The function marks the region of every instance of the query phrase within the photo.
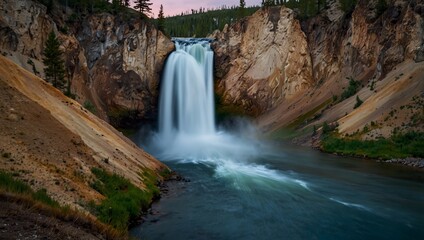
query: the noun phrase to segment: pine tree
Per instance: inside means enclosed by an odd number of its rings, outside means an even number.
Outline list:
[[[387,10],[388,6],[386,0],[378,0],[376,7],[377,11],[377,16],[380,16],[381,15]]]
[[[53,30],[49,35],[47,40],[43,54],[44,54],[43,62],[46,68],[44,69],[45,73],[46,80],[52,83],[54,87],[59,88],[63,88],[65,80],[64,74],[65,74],[64,66],[64,62],[62,58],[62,52],[59,47],[60,47],[60,43],[56,36]]]
[[[149,1],[151,0],[136,0],[134,8],[138,10],[141,13],[151,13],[151,7],[149,7],[153,4]]]
[[[158,17],[158,30],[162,31],[163,33],[165,30],[165,21],[163,9],[163,5],[161,3],[159,12]]]
[[[263,1],[262,2],[262,6],[268,7],[271,6],[275,6],[276,4],[275,5],[275,0],[265,0]]]
[[[124,4],[123,0],[112,0],[112,7],[113,9],[116,13],[121,11],[123,6],[124,6]]]
[[[341,9],[346,13],[351,13],[354,9],[357,3],[357,0],[339,0],[339,1],[341,5]]]
[[[239,14],[238,18],[240,19],[244,17],[245,15],[245,8],[246,4],[244,0],[240,0],[240,2],[238,14]]]

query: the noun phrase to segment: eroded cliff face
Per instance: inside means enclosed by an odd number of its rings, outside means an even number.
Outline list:
[[[420,5],[413,1],[393,1],[383,13],[377,9],[377,1],[360,1],[352,14],[347,14],[340,10],[339,1],[331,1],[330,8],[320,15],[307,21],[303,25],[308,38],[308,43],[313,63],[314,78],[318,80],[325,80],[340,72],[347,76],[366,80],[370,79],[379,80],[400,63],[408,59],[414,59],[421,62],[423,38],[422,16]]]
[[[317,86],[312,95],[313,99],[322,98],[321,103],[333,96],[339,96],[347,88],[348,82],[345,78],[352,78],[361,82],[358,93],[344,101],[327,104],[327,110],[322,112],[320,118],[312,123],[319,125],[325,122],[338,122],[340,134],[351,134],[357,131],[364,131],[362,138],[389,137],[395,129],[407,131],[416,130],[422,131],[424,126],[422,122],[417,124],[413,118],[422,118],[420,111],[411,110],[417,107],[414,99],[421,98],[423,86],[419,79],[423,75],[424,23],[424,3],[420,1],[414,1],[397,0],[389,1],[386,9],[378,9],[376,1],[359,1],[357,6],[351,15],[341,12],[337,1],[333,1],[328,10],[323,14],[304,23],[304,29],[308,37],[308,42],[314,64],[313,68],[314,76],[322,86]],[[357,95],[365,103],[354,110]],[[362,129],[368,129],[371,122],[377,125],[373,131],[367,132]],[[392,119],[393,112],[397,112],[397,117]]]
[[[28,70],[33,71],[33,68],[37,70],[33,72],[41,72],[38,75],[42,74],[42,52],[44,48],[44,44],[50,31],[52,31],[55,26],[52,20],[46,13],[47,10],[45,6],[36,2],[18,0],[20,1],[0,0],[0,50],[1,54],[11,59]]]
[[[46,8],[41,4],[34,2],[30,4],[28,1],[12,1],[2,0],[0,3],[1,18],[0,25],[1,41],[0,45],[2,50],[7,50],[16,51],[24,55],[34,58],[41,59],[42,55],[41,55],[47,35],[52,28],[52,19],[46,15]]]
[[[327,9],[317,16],[299,23],[292,11],[283,7],[273,7],[262,9],[253,15],[215,34],[216,68],[217,88],[222,97],[221,105],[231,104],[242,107],[245,113],[254,115],[261,113],[258,119],[259,126],[265,130],[274,130],[288,126],[297,128],[319,126],[325,121],[330,122],[339,121],[341,134],[354,132],[372,121],[378,122],[383,126],[391,125],[379,135],[386,136],[395,128],[406,124],[417,112],[407,112],[405,107],[412,103],[423,91],[422,86],[417,77],[421,76],[424,44],[423,34],[424,24],[423,20],[424,6],[422,1],[409,1],[403,0],[389,1],[386,9],[378,9],[376,0],[368,1],[360,0],[352,13],[343,13],[337,0],[329,0]],[[360,82],[358,93],[340,102],[340,96],[349,84],[348,77]],[[390,123],[384,121],[395,107],[403,120]],[[360,97],[364,104],[353,112],[356,96]],[[405,94],[410,90],[410,95]]]
[[[49,32],[54,31],[62,43],[61,47],[64,52],[67,74],[71,82],[71,92],[76,95],[76,99],[81,103],[93,103],[97,115],[116,126],[120,126],[137,122],[141,119],[149,118],[155,115],[157,104],[158,88],[160,73],[167,56],[174,48],[173,42],[150,24],[136,17],[120,16],[109,14],[88,15],[79,21],[72,21],[68,18],[73,13],[69,8],[66,12],[60,7],[56,7],[49,15],[45,6],[34,1],[28,0],[13,1],[9,0],[0,0],[0,31],[2,35],[0,42],[2,54],[37,75],[43,77],[42,52]]]
[[[74,67],[87,70],[88,75],[79,76],[77,71],[73,83],[81,84],[74,89],[89,90],[88,95],[101,112],[98,114],[115,125],[121,126],[130,121],[136,122],[140,119],[153,117],[157,107],[158,87],[160,76],[166,57],[174,48],[173,43],[165,36],[151,25],[139,20],[125,21],[119,17],[108,14],[103,14],[87,17],[81,25],[82,29],[78,31],[76,36],[82,47],[83,54],[86,62],[81,58]]]
[[[222,105],[234,105],[242,108],[247,114],[258,115],[278,105],[282,100],[291,98],[296,94],[303,91],[313,85],[312,70],[312,62],[309,54],[306,36],[301,29],[300,23],[295,17],[291,9],[275,7],[262,10],[230,27],[226,27],[222,32],[215,32],[213,36],[216,40],[213,44],[215,53],[217,85],[218,93],[222,94]]]

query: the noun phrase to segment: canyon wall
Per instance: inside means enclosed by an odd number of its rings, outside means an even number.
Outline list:
[[[124,14],[94,14],[84,15],[75,20],[71,9],[66,9],[57,5],[48,15],[45,6],[34,1],[26,0],[15,1],[7,0],[0,0],[0,30],[2,34],[0,39],[1,53],[38,76],[43,77],[42,53],[48,34],[53,30],[62,43],[61,47],[64,53],[67,74],[71,84],[71,91],[79,102],[85,105],[91,105],[92,110],[100,117],[116,126],[132,125],[142,119],[155,117],[157,103],[159,78],[167,55],[174,49],[173,43],[150,23],[137,17]]]
[[[212,37],[216,39],[213,44],[216,56],[215,60],[217,84],[217,92],[222,95],[222,105],[234,105],[243,109],[247,113],[256,116],[275,107],[284,99],[289,99],[313,85],[314,81],[312,77],[312,63],[308,48],[307,39],[293,11],[286,8],[273,7],[261,10],[229,27],[226,26],[222,32],[215,32]]]
[[[378,8],[376,0],[368,1],[360,0],[352,12],[343,12],[338,0],[330,0],[327,7],[317,16],[301,21],[296,16],[296,12],[283,7],[271,7],[263,8],[253,15],[225,28],[222,32],[217,31],[212,35],[216,40],[213,46],[216,52],[216,64],[217,92],[220,97],[221,105],[232,105],[242,109],[245,114],[258,117],[256,122],[266,131],[275,130],[285,126],[296,127],[311,126],[312,122],[318,126],[325,121],[330,122],[337,121],[342,125],[346,122],[340,119],[354,115],[354,120],[360,115],[368,116],[353,126],[341,128],[342,132],[348,133],[364,127],[367,121],[380,121],[382,125],[389,125],[382,122],[389,113],[391,108],[412,103],[412,98],[420,95],[421,85],[417,77],[420,73],[423,59],[424,42],[423,27],[424,4],[420,1],[409,1],[403,0],[389,1],[385,9]],[[350,79],[358,81],[360,85],[358,95],[366,104],[353,112],[356,94],[348,99],[340,100],[341,93],[348,87]],[[399,84],[410,79],[413,81],[396,87],[398,91],[389,91],[383,96],[385,89],[393,84]],[[372,104],[374,113],[372,118],[365,111],[370,111],[366,100],[370,98],[379,98]],[[405,86],[416,86],[409,96],[404,95]],[[387,99],[397,99],[399,94],[403,96],[402,100],[394,104]],[[402,109],[405,120],[417,112],[409,113]],[[411,76],[405,72],[397,72],[408,68],[416,74]],[[390,129],[401,126],[402,122],[397,121]],[[386,130],[383,135],[389,135]]]
[[[330,122],[338,121],[350,114],[364,114],[360,109],[353,111],[356,95],[364,101],[370,98],[387,99],[391,97],[379,98],[379,94],[396,79],[415,78],[424,59],[423,20],[424,2],[416,0],[391,0],[383,10],[375,0],[368,1],[360,0],[353,12],[343,12],[338,0],[329,0],[327,6],[316,16],[302,21],[297,11],[282,7],[264,7],[254,14],[213,33],[215,56],[216,93],[218,104],[218,113],[223,109],[256,117],[260,127],[266,131],[273,130],[289,125],[310,125],[312,120],[318,125],[325,121]],[[71,9],[56,8],[48,15],[45,6],[33,1],[22,1],[0,0],[0,39],[1,53],[39,76],[43,77],[42,51],[48,33],[53,30],[58,35],[65,53],[68,76],[71,80],[71,89],[78,101],[92,109],[101,118],[118,126],[133,125],[143,119],[152,119],[156,117],[159,79],[166,57],[174,48],[173,43],[149,23],[141,19],[123,15],[106,13],[83,15],[75,21]],[[360,86],[359,93],[340,102],[340,96],[348,86],[350,79],[358,81]],[[389,101],[372,104],[379,115],[366,120],[381,122],[391,110],[382,110]],[[419,86],[402,102],[403,106],[410,104],[420,90]],[[353,126],[340,128],[350,132],[364,127],[363,120]],[[405,63],[416,74],[412,76],[403,72],[395,73],[405,68]],[[403,91],[389,91],[395,95]],[[397,122],[392,129],[402,123]],[[363,108],[370,103],[365,102]]]

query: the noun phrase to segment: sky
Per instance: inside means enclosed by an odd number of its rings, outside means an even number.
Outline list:
[[[239,5],[240,0],[151,0],[152,6],[152,15],[156,18],[159,12],[160,5],[163,4],[164,12],[165,16],[172,16],[188,10],[189,11],[192,9],[200,9],[200,7],[204,7],[205,9],[212,8],[216,8],[224,5],[229,6]],[[261,0],[245,0],[247,6],[257,5],[261,5]]]

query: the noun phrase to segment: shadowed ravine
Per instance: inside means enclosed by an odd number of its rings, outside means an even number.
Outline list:
[[[213,99],[212,53],[207,40],[176,40],[177,51],[171,54],[166,64],[161,92],[159,124],[159,131],[142,137],[139,144],[159,159],[191,181],[187,183],[178,183],[175,192],[165,197],[153,207],[155,214],[147,217],[147,221],[140,226],[132,229],[131,234],[142,239],[401,239],[419,239],[424,237],[424,188],[422,173],[395,166],[383,166],[370,161],[337,157],[286,144],[265,142],[257,139],[255,129],[246,121],[239,121],[238,125],[223,129],[215,126]]]

